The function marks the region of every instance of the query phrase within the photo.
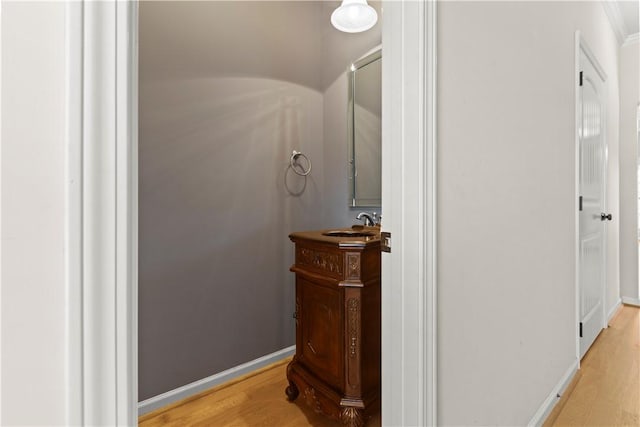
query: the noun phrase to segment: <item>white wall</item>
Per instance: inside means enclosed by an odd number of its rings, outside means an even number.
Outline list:
[[[618,301],[618,213],[618,116],[617,43],[599,2],[440,2],[439,7],[438,57],[439,237],[438,260],[439,326],[439,421],[444,425],[526,425],[576,359],[575,248],[574,32],[580,30],[608,75],[607,123],[609,150],[609,205],[615,221],[609,224],[607,310]]]
[[[65,316],[65,174],[65,5],[61,2],[2,2],[2,153],[1,157],[2,213],[2,294],[1,298],[2,334],[2,415],[0,425],[66,425]]]
[[[621,296],[638,300],[639,296],[638,258],[638,226],[637,207],[638,199],[637,182],[638,141],[636,116],[640,100],[640,43],[636,42],[620,48],[619,61],[620,101],[620,125],[619,129],[620,139],[620,282]]]

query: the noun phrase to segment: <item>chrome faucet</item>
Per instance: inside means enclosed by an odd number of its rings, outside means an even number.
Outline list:
[[[375,224],[374,219],[376,215],[375,213],[372,215],[366,212],[360,212],[357,216],[356,218],[363,221],[365,226],[374,226]]]

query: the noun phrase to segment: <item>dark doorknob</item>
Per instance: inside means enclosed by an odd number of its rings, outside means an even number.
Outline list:
[[[600,216],[601,221],[609,220],[610,222],[612,219],[612,214],[609,214],[601,213],[601,218]]]

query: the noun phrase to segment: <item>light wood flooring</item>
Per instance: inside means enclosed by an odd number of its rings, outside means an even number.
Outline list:
[[[288,384],[286,377],[286,365],[291,359],[287,359],[234,381],[220,386],[191,398],[140,417],[138,424],[142,427],[169,426],[254,427],[262,426],[267,427],[301,427],[305,426],[324,427],[337,427],[343,424],[317,414],[304,403],[304,399],[300,397],[293,403],[287,401],[284,390]],[[370,418],[365,427],[380,427],[380,416]]]
[[[581,368],[578,372],[568,390],[548,418],[544,426],[640,426],[640,308],[623,306],[611,321],[609,328],[603,330],[581,362]]]
[[[612,320],[609,328],[602,332],[582,361],[582,365],[568,389],[546,421],[544,426],[640,426],[640,309],[624,305]],[[294,403],[287,402],[285,395],[287,359],[232,382],[223,385],[186,400],[143,416],[139,419],[141,427],[170,426],[222,426],[247,427],[261,426],[300,427],[304,426],[327,427],[339,427],[341,423],[325,418],[309,409],[300,398]],[[367,422],[367,427],[377,427],[382,424],[379,415]]]

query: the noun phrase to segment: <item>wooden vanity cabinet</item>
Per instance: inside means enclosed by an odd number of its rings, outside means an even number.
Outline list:
[[[300,396],[316,411],[341,421],[348,426],[362,426],[367,418],[380,409],[380,336],[381,332],[380,277],[380,243],[379,234],[366,239],[331,237],[324,237],[321,232],[291,233],[290,238],[295,244],[295,262],[291,269],[296,275],[296,354],[287,369],[288,386],[285,393],[291,402]]]

